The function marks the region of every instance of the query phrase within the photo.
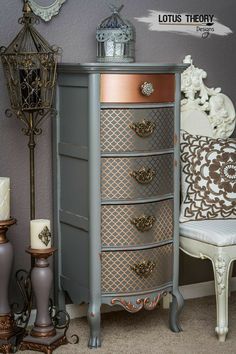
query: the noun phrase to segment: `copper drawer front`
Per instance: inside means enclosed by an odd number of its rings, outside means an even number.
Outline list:
[[[102,243],[103,246],[128,246],[149,244],[166,240],[169,240],[173,238],[173,200],[167,200],[158,202],[132,205],[106,205],[102,206],[102,227],[101,225]]]
[[[145,157],[113,158],[102,158],[102,173],[101,182],[102,198],[103,200],[110,199],[123,199],[127,200],[159,196],[173,192],[173,155],[171,154],[164,155]]]
[[[175,78],[174,74],[101,74],[101,95],[100,99],[102,103],[157,103],[174,102],[175,82]]]
[[[167,245],[147,250],[135,251],[125,251],[103,252],[102,255],[102,293],[113,293],[117,294],[122,293],[129,293],[154,289],[171,281],[172,277],[172,244],[167,244]]]
[[[104,152],[127,151],[144,151],[159,150],[173,148],[174,122],[174,112],[173,108],[161,108],[157,109],[105,109],[101,110],[101,150]]]

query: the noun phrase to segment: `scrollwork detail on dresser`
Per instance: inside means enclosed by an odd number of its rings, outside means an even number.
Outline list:
[[[156,217],[154,216],[150,216],[142,215],[142,216],[134,218],[133,218],[130,220],[131,224],[135,226],[136,227],[138,231],[143,232],[151,230],[153,226],[156,221]]]
[[[130,176],[134,178],[138,183],[143,184],[147,184],[151,182],[155,176],[156,174],[155,170],[151,168],[147,168],[143,167],[139,169],[140,170],[130,172]]]
[[[156,308],[162,296],[166,294],[164,292],[160,292],[156,297],[152,298],[151,297],[139,298],[133,303],[122,298],[113,298],[111,301],[111,305],[115,305],[119,304],[120,305],[127,311],[131,313],[136,313],[143,309],[150,311]]]

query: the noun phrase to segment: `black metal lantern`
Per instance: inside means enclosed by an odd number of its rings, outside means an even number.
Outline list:
[[[35,219],[35,178],[34,163],[35,135],[39,135],[42,131],[40,125],[45,117],[51,112],[53,112],[52,104],[53,104],[54,91],[56,84],[56,74],[58,50],[49,44],[39,33],[34,27],[34,24],[38,23],[38,19],[33,13],[27,0],[24,0],[23,17],[19,19],[19,23],[24,26],[8,47],[0,47],[0,53],[10,98],[11,109],[6,112],[7,116],[11,116],[13,112],[24,124],[23,132],[29,137],[29,141],[28,146],[30,150],[30,192],[31,202],[30,209],[31,219]]]
[[[23,26],[21,31],[7,48],[1,47],[1,57],[9,91],[11,106],[14,111],[32,111],[40,109],[51,109],[56,79],[57,52],[39,33],[33,26],[38,20],[33,14],[27,1],[25,1],[23,11],[23,16],[19,21]]]

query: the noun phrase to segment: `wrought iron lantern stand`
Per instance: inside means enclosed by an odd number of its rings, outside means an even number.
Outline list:
[[[7,48],[1,46],[1,57],[4,71],[10,96],[11,108],[5,112],[9,118],[13,113],[24,125],[22,132],[30,138],[28,144],[30,155],[30,218],[35,220],[35,166],[34,153],[36,144],[34,136],[42,134],[41,123],[49,115],[54,113],[52,106],[56,81],[56,73],[58,49],[51,46],[48,43],[36,30],[33,25],[39,21],[32,12],[27,0],[24,0],[23,17],[19,19],[19,23],[23,25],[23,28],[12,42]]]
[[[28,0],[24,0],[23,15],[18,22],[24,26],[8,47],[0,47],[0,53],[10,98],[11,108],[6,111],[6,116],[10,117],[14,114],[24,125],[22,129],[23,133],[29,138],[28,144],[30,161],[30,220],[35,219],[35,148],[36,144],[35,137],[42,133],[41,125],[47,116],[54,114],[53,101],[56,82],[56,78],[57,58],[59,53],[58,48],[51,46],[36,30],[33,25],[38,23],[38,19],[32,12]],[[43,256],[35,252],[30,252],[31,256],[31,270],[28,272],[24,270],[19,270],[16,274],[17,282],[25,301],[22,311],[16,313],[18,317],[17,321],[12,315],[7,317],[10,321],[10,329],[4,338],[4,330],[1,329],[1,317],[0,320],[0,338],[7,339],[4,343],[5,347],[0,347],[0,351],[7,353],[17,349],[19,342],[12,338],[19,332],[24,333],[29,321],[32,305],[32,296],[31,273],[39,274],[41,268],[45,274],[50,272],[46,259],[54,252]],[[59,311],[53,315],[53,305],[51,309],[46,317],[51,316],[51,325],[54,329],[53,333],[45,333],[41,340],[49,338],[50,353],[58,346],[62,344],[68,343],[66,336],[70,321],[69,315],[64,311]],[[45,308],[47,308],[49,294],[45,294],[44,299],[46,302]],[[42,349],[42,346],[32,345],[32,350]],[[59,325],[61,315],[66,321],[63,325]],[[32,343],[35,343],[35,339],[30,336],[27,343],[32,339]],[[16,331],[19,322],[23,327]],[[44,263],[44,269],[40,267],[39,262]],[[36,306],[37,304],[37,290],[34,289],[36,297]],[[48,353],[49,351],[46,344],[44,351]],[[74,334],[75,342],[78,342],[78,337]],[[59,333],[54,328],[64,330]],[[48,280],[48,290],[51,284]],[[15,343],[14,348],[10,341]],[[7,283],[5,291],[7,294]]]

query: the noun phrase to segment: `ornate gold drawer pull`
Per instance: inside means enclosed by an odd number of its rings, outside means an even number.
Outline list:
[[[156,217],[154,216],[148,216],[142,215],[142,216],[135,218],[134,218],[130,220],[131,224],[135,226],[136,227],[138,231],[142,232],[149,231],[153,226],[156,221]]]
[[[136,134],[140,137],[147,137],[151,135],[155,129],[156,128],[156,124],[150,121],[148,121],[144,119],[143,121],[135,123],[132,123],[128,126],[133,130],[134,130]]]
[[[151,182],[156,174],[155,170],[151,169],[153,168],[147,168],[143,167],[139,169],[140,170],[130,172],[130,176],[134,178],[135,178],[136,181],[141,184],[147,184]]]
[[[156,263],[150,260],[146,261],[145,260],[134,264],[131,268],[138,276],[146,278],[152,273],[156,265]]]
[[[151,96],[151,94],[155,91],[152,83],[150,82],[145,82],[141,85],[140,90],[141,88],[141,93],[145,96]]]

